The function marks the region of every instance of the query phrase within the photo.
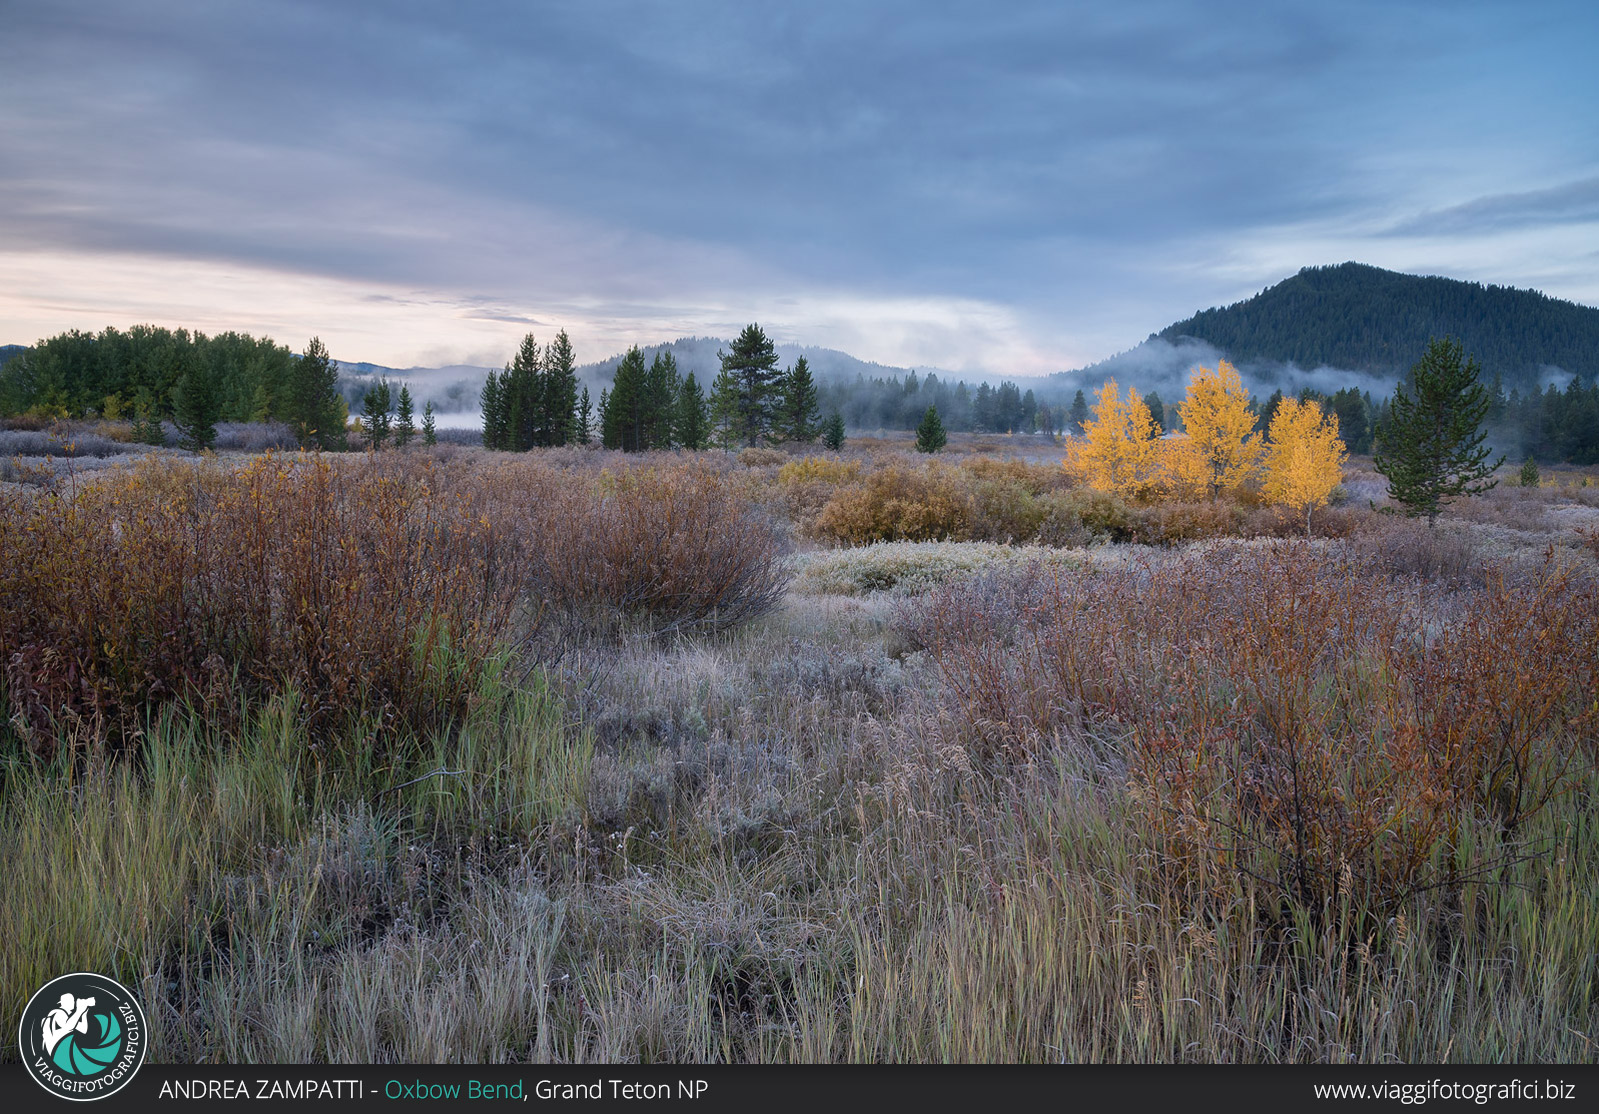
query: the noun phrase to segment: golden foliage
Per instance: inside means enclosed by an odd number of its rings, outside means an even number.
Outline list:
[[[1158,486],[1161,454],[1155,424],[1147,406],[1134,388],[1130,388],[1126,402],[1118,399],[1116,380],[1108,380],[1102,389],[1092,416],[1084,423],[1084,439],[1074,443],[1065,460],[1065,467],[1089,487],[1130,498],[1147,497]]]
[[[1317,402],[1285,398],[1278,407],[1268,431],[1270,442],[1265,461],[1266,473],[1263,494],[1269,502],[1304,511],[1308,536],[1313,509],[1324,504],[1342,478],[1342,465],[1347,455],[1340,437],[1336,414],[1324,412]]]
[[[1260,460],[1262,449],[1259,437],[1254,432],[1255,417],[1249,407],[1249,399],[1236,369],[1224,359],[1215,371],[1199,367],[1179,408],[1188,439],[1174,446],[1169,456],[1172,470],[1181,484],[1207,491],[1213,500],[1223,491],[1238,487],[1248,479]]]

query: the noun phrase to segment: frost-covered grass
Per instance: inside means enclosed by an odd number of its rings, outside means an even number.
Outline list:
[[[998,567],[1039,563],[1064,568],[1080,567],[1085,561],[1081,553],[1042,546],[1013,546],[987,542],[884,542],[856,548],[809,554],[796,558],[800,569],[792,590],[807,595],[860,595],[882,591],[908,596],[964,575]]]

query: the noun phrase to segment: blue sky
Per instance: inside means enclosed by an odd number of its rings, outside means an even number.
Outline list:
[[[1599,305],[1599,8],[1590,3],[701,3],[191,3],[0,0],[0,343],[140,321],[267,333],[296,348],[319,333],[338,357],[394,365],[504,362],[523,333],[567,328],[584,360],[685,334],[727,335],[755,319],[781,340],[835,347],[885,363],[1032,375],[1084,365],[1199,309],[1243,298],[1307,265],[1357,260],[1395,269],[1516,285]]]

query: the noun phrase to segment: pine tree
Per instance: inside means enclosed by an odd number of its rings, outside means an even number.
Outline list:
[[[1165,406],[1157,391],[1150,391],[1143,399],[1144,405],[1150,414],[1155,426],[1153,436],[1158,438],[1168,431],[1168,427],[1165,412]]]
[[[593,409],[588,388],[585,384],[581,390],[580,401],[577,410],[576,424],[574,430],[575,443],[586,445],[591,444],[593,437]]]
[[[391,429],[390,414],[392,398],[388,381],[381,381],[367,389],[363,396],[363,411],[362,424],[370,449],[381,449],[386,442]]]
[[[1089,416],[1089,411],[1083,389],[1079,389],[1076,393],[1070,409],[1069,422],[1069,432],[1081,436],[1084,431],[1086,422]]]
[[[543,359],[541,349],[532,333],[525,336],[514,358],[501,375],[502,404],[505,416],[505,448],[519,452],[526,451],[540,443],[541,432],[546,427]]]
[[[947,437],[935,406],[929,406],[916,432],[916,450],[925,453],[934,453],[939,451],[946,445]]]
[[[714,380],[709,402],[711,421],[710,440],[723,450],[730,450],[743,442],[743,428],[740,422],[740,397],[738,379],[732,371],[724,367]]]
[[[678,394],[674,425],[674,441],[683,447],[692,450],[703,450],[708,446],[710,429],[710,415],[707,400],[692,370],[684,379]]]
[[[181,377],[172,392],[174,421],[180,435],[180,447],[193,451],[202,451],[212,448],[216,435],[215,424],[218,419],[219,401],[210,374],[202,367],[192,366]]]
[[[406,384],[402,384],[399,391],[393,428],[396,446],[403,449],[416,434],[413,418],[413,400]]]
[[[779,434],[782,439],[804,443],[814,441],[819,431],[817,390],[806,359],[802,354],[780,381],[779,419]],[[913,372],[906,388],[907,393],[912,393],[915,377]]]
[[[579,399],[574,352],[566,333],[562,330],[545,350],[543,362],[543,412],[541,418],[541,444],[554,446],[568,444],[579,440],[575,426]]]
[[[1409,385],[1401,384],[1392,401],[1389,417],[1379,435],[1379,450],[1374,459],[1376,469],[1389,479],[1389,495],[1412,517],[1425,514],[1431,527],[1444,506],[1458,497],[1474,495],[1491,489],[1498,481],[1488,478],[1505,458],[1491,463],[1482,422],[1491,401],[1479,379],[1480,367],[1475,359],[1465,359],[1462,345],[1452,338],[1434,338],[1411,372]]]
[[[433,406],[431,399],[424,407],[421,431],[424,446],[433,446],[437,444],[437,437]]]
[[[607,398],[602,401],[601,434],[604,447],[630,452],[639,451],[646,446],[646,409],[649,372],[639,349],[635,344],[619,363]]]
[[[722,370],[713,393],[713,408],[730,423],[729,431],[736,440],[754,447],[772,434],[777,410],[776,386],[781,374],[777,369],[778,359],[774,344],[756,323],[745,327],[727,353],[718,352]]]
[[[166,436],[161,420],[147,392],[141,394],[136,403],[136,418],[132,434],[135,441],[160,447],[164,447],[166,443]]]
[[[344,443],[344,414],[342,397],[337,389],[338,371],[318,336],[308,342],[304,355],[293,362],[288,378],[281,415],[294,430],[302,448],[307,448],[315,444],[325,449],[341,448]]]
[[[1535,488],[1540,486],[1541,482],[1539,469],[1535,459],[1529,456],[1522,465],[1519,478],[1522,488]]]
[[[493,450],[503,450],[508,448],[508,429],[505,394],[500,373],[491,370],[487,373],[481,393],[484,426],[483,447]]]
[[[831,451],[837,452],[841,450],[845,442],[846,436],[846,429],[844,420],[841,414],[835,410],[823,424],[821,435],[824,446]]]
[[[658,351],[651,364],[644,382],[640,444],[640,449],[665,449],[672,447],[677,403],[681,386],[674,355],[669,351]]]

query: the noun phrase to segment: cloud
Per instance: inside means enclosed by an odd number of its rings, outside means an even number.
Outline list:
[[[1599,222],[1599,176],[1549,188],[1484,196],[1462,204],[1426,212],[1398,223],[1385,232],[1390,236],[1447,236],[1480,234],[1531,227]]]

